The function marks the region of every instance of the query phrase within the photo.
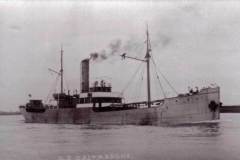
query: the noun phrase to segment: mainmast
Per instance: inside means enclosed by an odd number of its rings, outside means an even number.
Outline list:
[[[60,75],[61,77],[61,93],[63,93],[63,53],[62,44],[61,46],[61,61],[60,59],[61,63]]]
[[[148,30],[148,26],[147,29],[146,33],[147,37],[147,41],[146,39],[147,46],[145,60],[146,58],[147,70],[147,94],[148,92],[147,96],[147,100],[148,108],[152,107],[151,106],[151,92],[150,77],[150,62],[151,54],[150,56],[151,49],[149,35]]]
[[[147,83],[147,105],[149,109],[151,106],[151,87],[150,82],[151,84],[150,79],[150,62],[151,54],[150,56],[151,48],[149,36],[148,28],[147,26],[147,30],[146,32],[147,38],[146,42],[147,46],[146,51],[145,59],[141,59],[133,57],[127,56],[126,53],[124,53],[121,55],[123,59],[127,58],[139,61],[146,62],[147,70],[147,77],[146,75]]]

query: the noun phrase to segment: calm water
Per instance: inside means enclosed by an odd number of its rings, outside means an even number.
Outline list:
[[[26,124],[21,116],[0,116],[0,160],[74,160],[109,159],[158,160],[207,160],[235,160],[240,159],[240,114],[222,114],[221,119],[219,123],[212,123],[188,126],[168,127],[146,126],[96,126],[74,125],[40,124]]]

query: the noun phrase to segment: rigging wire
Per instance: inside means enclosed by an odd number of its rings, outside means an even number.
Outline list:
[[[130,84],[136,76],[142,66],[142,63],[140,63],[138,67],[131,78],[130,79],[126,85],[121,92],[122,93],[124,93],[127,88],[128,88]]]
[[[156,73],[158,82],[161,90],[164,97],[165,99],[166,97],[166,95],[163,87],[160,80],[159,76],[157,72],[157,68],[155,63],[153,57],[152,57],[153,56],[150,52],[152,52],[151,47],[151,45],[150,38],[148,39],[149,43],[148,43],[150,51],[149,54],[150,54],[152,58],[149,59],[152,60],[152,61],[154,65],[155,73]]]
[[[144,77],[143,77],[145,73],[145,70],[142,70],[141,76],[140,79],[141,77],[140,86],[142,86],[144,79]],[[143,95],[141,94],[142,92],[141,93],[142,90],[144,88],[140,87],[139,86],[140,89],[139,94],[139,99],[140,97],[141,96]]]
[[[69,86],[68,82],[66,78],[64,78],[64,80],[66,87],[67,91],[66,92],[70,91],[69,90]],[[64,88],[63,89],[64,91]]]
[[[55,91],[56,89],[56,87],[60,76],[58,75],[55,80],[50,90],[49,91],[49,92],[45,100],[45,102],[48,102],[49,100],[50,95],[54,89]]]
[[[160,94],[162,94],[164,98],[167,98],[167,96],[163,86],[161,82],[160,77],[159,77],[157,72],[155,67],[154,70],[156,75],[156,79],[154,76],[155,83],[159,84],[157,89],[155,90],[159,90],[157,91],[154,93],[157,95],[159,95],[159,92],[160,90]]]
[[[160,70],[161,69],[157,68],[157,66],[155,62],[154,58],[151,58],[155,67],[156,67],[156,70],[158,70],[160,74],[170,87],[175,93],[176,94],[178,95],[179,94],[176,90],[171,84],[168,80]],[[153,56],[153,55],[152,54],[152,56]]]
[[[166,97],[166,96],[163,89],[162,85],[161,85],[157,70],[158,70],[161,75],[163,78],[174,92],[178,95],[178,92],[176,90],[167,79],[160,70],[157,66],[154,59],[153,54],[150,53],[152,58],[150,58],[152,61],[155,67],[155,71],[157,75],[157,77],[159,81],[160,86],[162,89],[164,97]],[[151,47],[150,39],[148,39],[149,41],[149,47],[151,52],[152,52]]]
[[[161,90],[164,97],[165,98],[166,98],[166,94],[162,85],[158,74],[157,71],[156,65],[154,65],[154,70],[157,77],[158,82]],[[153,60],[151,57],[152,62]],[[153,62],[153,63],[154,63],[155,62]]]
[[[132,86],[131,85],[131,90],[129,86],[130,93],[129,91],[129,93],[130,95],[128,100],[132,101],[136,101],[136,94],[137,86],[137,82],[136,85]]]
[[[143,79],[143,75],[145,70],[143,69],[141,73],[140,74],[140,80],[139,80],[137,84],[136,82],[136,93],[135,97],[136,101],[140,98],[141,94]]]

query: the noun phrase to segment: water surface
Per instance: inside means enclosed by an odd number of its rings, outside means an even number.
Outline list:
[[[111,159],[156,160],[208,160],[235,160],[240,159],[240,114],[221,114],[221,119],[219,122],[194,125],[189,125],[170,127],[148,126],[96,126],[80,125],[58,124],[36,124],[24,123],[22,116],[0,116],[0,160],[58,160],[62,159],[71,160],[90,159]]]

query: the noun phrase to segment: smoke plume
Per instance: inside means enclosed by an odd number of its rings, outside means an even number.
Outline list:
[[[113,55],[117,53],[121,50],[121,47],[122,41],[120,39],[116,40],[116,41],[109,44],[110,51],[110,55]]]
[[[98,52],[94,52],[90,54],[90,59],[94,61],[96,60],[99,61],[105,60],[112,56],[114,56],[121,53],[122,47],[122,41],[119,39],[112,41],[108,46],[107,48],[102,50],[103,51]]]
[[[131,38],[124,41],[120,39],[113,40],[113,41],[109,43],[108,47],[98,52],[94,52],[90,54],[90,59],[94,61],[102,61],[107,59],[113,56],[120,55],[125,52],[126,52],[129,54],[133,54],[137,55],[145,53],[144,52],[145,47],[144,40],[140,40],[135,38]],[[159,49],[161,48],[162,49],[166,47],[172,42],[172,38],[171,37],[164,34],[158,34],[158,36],[151,42],[153,46]]]

